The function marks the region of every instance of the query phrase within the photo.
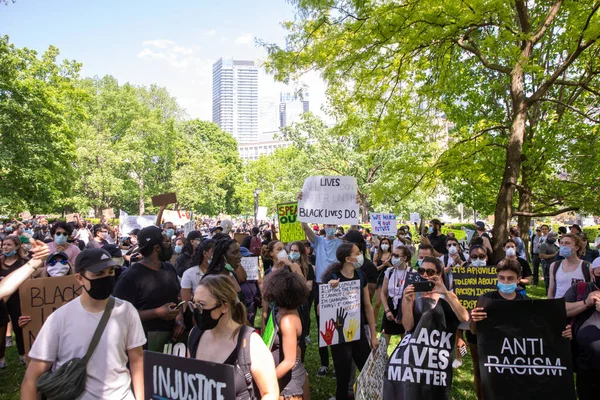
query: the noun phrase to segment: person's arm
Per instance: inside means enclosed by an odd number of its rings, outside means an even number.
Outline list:
[[[138,310],[141,321],[146,321],[150,320],[157,319],[171,320],[176,318],[179,314],[179,310],[175,309],[176,304],[171,302],[159,307],[153,309],[143,310]]]
[[[566,313],[568,318],[573,317],[583,312],[592,307],[594,307],[596,303],[600,302],[600,291],[591,292],[583,301],[567,302],[565,303],[566,309]]]
[[[547,298],[550,299],[554,299],[555,297],[555,289],[556,283],[554,277],[554,270],[556,267],[556,262],[554,262],[550,265],[549,270],[550,281],[549,284]]]
[[[413,312],[414,308],[414,304],[416,295],[415,294],[413,285],[410,285],[405,288],[402,299],[402,324],[406,332],[412,331],[415,325]]]
[[[18,290],[19,286],[35,272],[39,268],[42,266],[49,253],[49,249],[47,245],[40,241],[33,241],[31,250],[32,254],[32,258],[25,264],[8,275],[0,281],[0,298],[8,297]]]
[[[144,347],[141,346],[128,350],[127,351],[128,358],[132,384],[134,393],[136,400],[144,400],[144,383],[143,360],[143,348]]]
[[[304,222],[301,223],[301,224],[307,238],[310,242],[314,244],[316,239],[316,234],[308,224]]]
[[[250,338],[251,373],[254,381],[258,388],[261,396],[261,400],[279,400],[279,389],[274,362],[271,352],[266,346],[261,337],[257,334],[253,333]]]
[[[284,357],[276,367],[276,373],[277,379],[280,379],[292,369],[296,362],[297,350],[297,325],[300,325],[300,321],[298,317],[294,315],[289,315],[282,317],[279,326],[282,336],[282,345]]]
[[[365,301],[364,307],[366,316],[369,326],[371,334],[371,349],[377,349],[379,343],[377,338],[376,325],[373,307],[370,301]],[[369,294],[367,284],[363,289],[363,299],[369,299]]]
[[[38,393],[36,383],[40,376],[51,368],[52,363],[35,359],[31,359],[28,366],[23,380],[21,385],[21,389],[20,400],[38,400]]]
[[[388,292],[389,280],[387,276],[385,276],[381,291],[380,290],[380,295],[381,303],[384,307],[384,315],[387,319],[391,321],[394,319],[393,315],[391,311],[388,307],[388,302],[387,300],[388,296]]]
[[[160,227],[162,219],[163,213],[166,207],[166,205],[161,205],[155,221],[155,225],[159,227]]]
[[[183,307],[184,311],[187,309],[188,303],[192,298],[191,288],[182,288],[181,291],[181,300],[185,302]]]

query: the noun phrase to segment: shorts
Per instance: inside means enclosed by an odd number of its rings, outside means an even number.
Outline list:
[[[385,269],[379,273],[377,280],[377,289],[381,289],[382,288],[385,277]]]

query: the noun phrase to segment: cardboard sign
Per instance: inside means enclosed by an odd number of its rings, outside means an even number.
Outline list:
[[[419,223],[420,221],[420,214],[418,213],[410,213],[410,222],[413,223]]]
[[[177,203],[177,198],[175,193],[166,193],[161,195],[153,196],[152,199],[152,205],[156,207],[159,207],[163,205],[173,204]]]
[[[66,222],[71,222],[75,220],[74,215],[73,213],[69,214],[66,214],[66,217],[65,218]]]
[[[248,281],[253,280],[258,280],[259,274],[259,257],[242,257],[241,262],[242,266],[246,272]]]
[[[107,209],[102,210],[102,215],[108,219],[111,219],[115,218],[115,214],[113,209],[111,208]]]
[[[74,275],[66,275],[68,276],[33,279],[26,280],[19,288],[21,308],[21,315],[27,316],[31,316],[32,320],[23,327],[23,335],[25,347],[25,354],[28,354],[43,324],[50,314],[63,305],[72,300],[80,295],[83,288],[77,282]]]
[[[141,229],[148,226],[154,225],[156,220],[156,216],[147,215],[143,216],[131,216],[122,210],[120,210],[119,223],[120,232],[126,234],[130,232],[134,229]]]
[[[478,298],[483,294],[497,289],[497,274],[495,266],[476,267],[470,266],[452,267],[453,285],[454,293],[456,294],[460,302],[469,312],[476,307]]]
[[[372,232],[374,235],[385,236],[395,236],[397,232],[397,222],[396,215],[394,214],[370,213],[370,220]]]
[[[354,225],[358,225],[359,210],[359,206],[356,201],[357,195],[357,183],[356,178],[343,176],[311,176],[305,180],[302,191],[303,196],[298,205],[298,220],[302,222],[312,223],[341,225],[345,224]]]
[[[146,399],[175,400],[200,399],[205,400],[222,400],[235,399],[236,395],[234,381],[234,367],[230,365],[220,364],[148,351],[144,351],[144,390]]]
[[[249,236],[248,235],[243,233],[235,233],[234,236],[234,240],[241,246],[245,237]]]
[[[286,203],[277,205],[277,211],[278,217],[280,238],[283,243],[291,243],[297,241],[301,241],[305,240],[305,234],[301,224],[298,220],[298,205],[297,201],[292,203]]]
[[[361,331],[361,291],[360,280],[353,280],[349,281],[341,282],[335,289],[328,284],[321,284],[319,287],[319,304],[320,308],[319,323],[320,336],[319,341],[319,346],[322,347],[353,341],[360,339]]]
[[[561,337],[567,323],[564,299],[549,300],[491,301],[484,306],[488,318],[477,323],[479,360],[483,391],[486,399],[559,399],[574,400],[575,396],[571,355],[569,340]]]

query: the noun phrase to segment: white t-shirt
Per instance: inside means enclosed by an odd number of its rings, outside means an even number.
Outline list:
[[[86,228],[81,228],[79,229],[78,229],[76,235],[75,233],[75,238],[76,238],[83,241],[86,244],[86,246],[89,241],[91,236],[89,230]]]
[[[124,300],[116,299],[115,305],[102,336],[87,366],[87,376],[85,393],[78,399],[84,400],[103,399],[135,400],[131,387],[131,376],[126,365],[128,361],[127,350],[142,346],[146,341],[139,314],[132,304]],[[53,363],[53,371],[71,359],[84,357],[103,312],[91,313],[85,310],[81,304],[80,298],[76,298],[63,306],[50,315],[43,325],[29,353],[30,358]]]
[[[555,286],[556,287],[555,294],[556,299],[564,297],[568,289],[572,286],[578,282],[586,281],[582,270],[583,261],[580,261],[579,265],[575,270],[570,272],[564,272],[563,267],[564,259],[561,263],[560,268],[556,271],[556,275]]]
[[[201,270],[199,266],[194,266],[189,268],[183,273],[181,281],[181,289],[191,289],[191,294],[193,298],[193,296],[195,291],[198,286],[200,281],[204,274]]]

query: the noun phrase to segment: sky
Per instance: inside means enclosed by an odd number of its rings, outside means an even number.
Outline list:
[[[221,57],[232,57],[238,59],[266,60],[266,51],[255,43],[256,38],[284,46],[286,33],[279,23],[294,19],[294,8],[285,0],[223,0],[219,1],[195,0],[118,0],[89,1],[85,0],[18,0],[5,6],[0,3],[0,35],[7,35],[16,46],[34,49],[41,53],[52,44],[59,49],[62,58],[77,60],[83,64],[81,77],[112,75],[122,83],[129,82],[136,85],[148,85],[155,83],[168,89],[191,118],[212,119],[212,64]],[[303,83],[308,85],[312,111],[322,115],[320,109],[325,100],[323,83],[315,72],[303,77]],[[259,80],[259,97],[261,101],[278,100],[280,91],[295,89],[276,82],[262,71]]]

